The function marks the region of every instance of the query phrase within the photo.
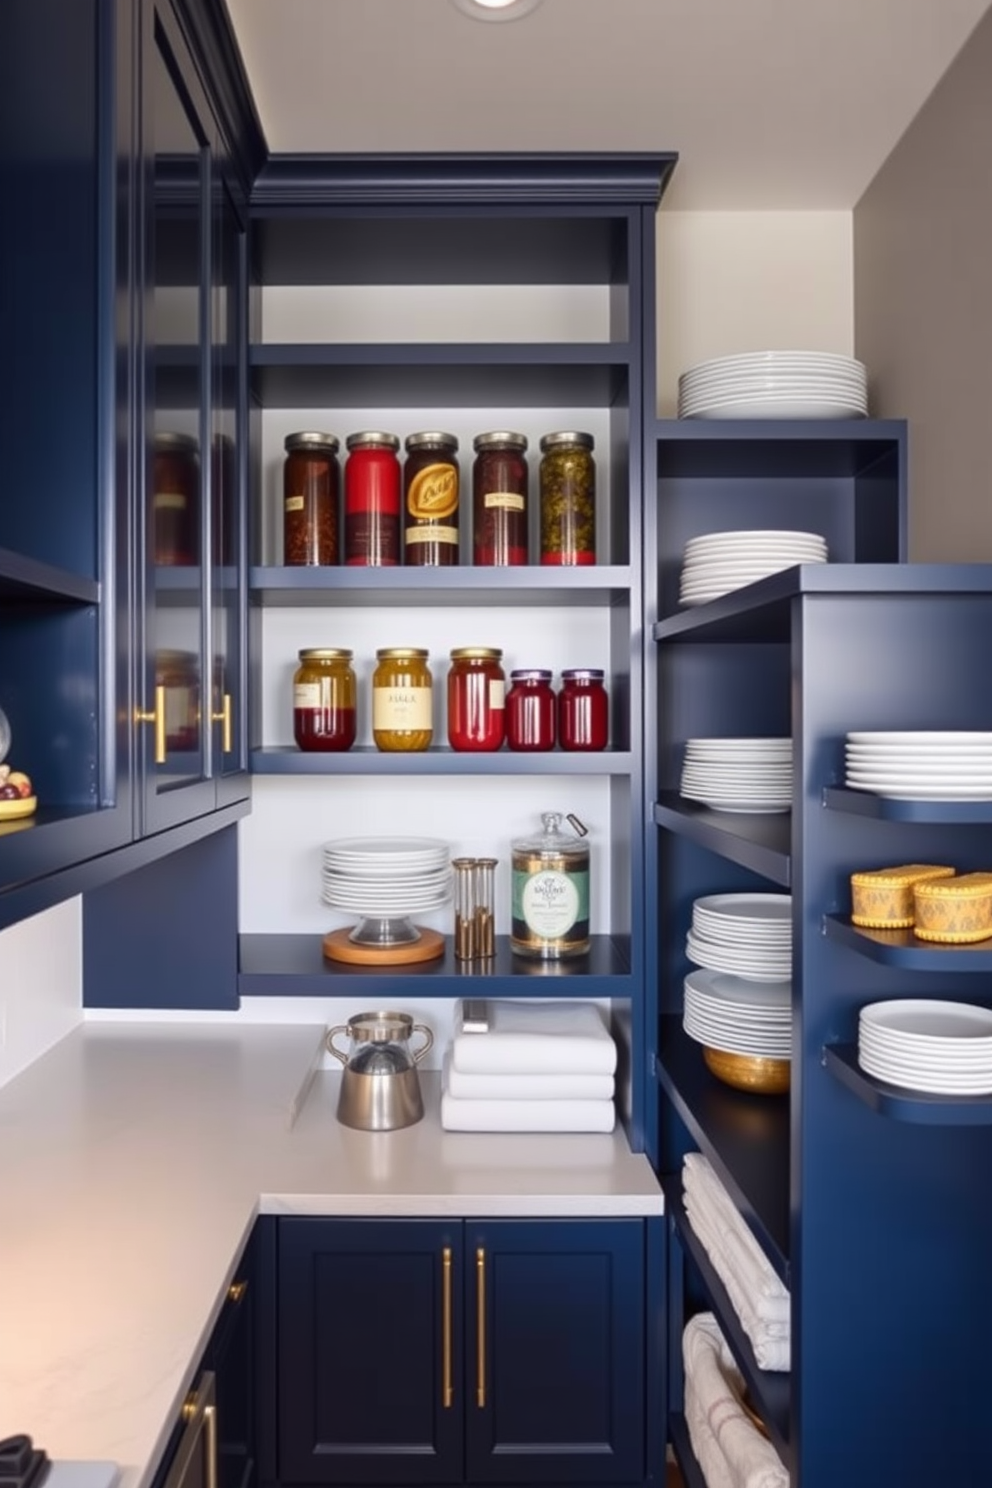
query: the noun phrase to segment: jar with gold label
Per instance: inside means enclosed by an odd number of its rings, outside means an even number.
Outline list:
[[[587,835],[586,827],[573,816],[566,818],[577,836],[569,836],[561,830],[562,816],[557,812],[542,813],[543,833],[512,842],[511,917],[511,949],[517,955],[551,961],[587,953],[591,945],[589,922],[590,888],[590,858],[588,846],[580,839]]]
[[[331,647],[299,650],[299,665],[293,678],[293,717],[295,743],[303,751],[341,752],[351,748],[356,738],[356,706],[357,684],[352,664],[353,651]]]
[[[404,468],[404,533],[405,563],[412,566],[456,566],[459,561],[459,468],[457,460],[458,440],[454,435],[432,431],[410,434],[405,441],[406,457]]]
[[[377,748],[384,752],[415,752],[428,750],[433,737],[432,706],[432,677],[428,665],[428,650],[416,648],[383,648],[376,651],[377,664],[372,681],[372,718],[373,738]]]

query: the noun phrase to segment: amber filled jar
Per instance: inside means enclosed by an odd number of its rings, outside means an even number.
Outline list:
[[[288,435],[285,440],[286,459],[284,465],[284,564],[289,565],[335,565],[338,561],[339,466],[337,455],[340,441],[332,434],[304,431]]]
[[[495,751],[501,747],[505,736],[505,675],[501,666],[502,651],[496,648],[480,647],[466,647],[451,650],[451,665],[447,680],[447,717],[448,738],[452,749],[460,751]]]
[[[558,730],[561,749],[572,751],[593,751],[605,749],[608,741],[609,727],[608,697],[603,682],[604,672],[598,669],[574,669],[562,671],[562,686],[558,698]]]
[[[345,564],[353,566],[395,566],[401,562],[401,496],[402,476],[398,455],[400,440],[395,434],[379,431],[361,431],[349,435],[346,440],[348,453],[344,474],[344,534]]]
[[[595,482],[594,441],[592,434],[569,431],[545,434],[541,439],[540,500],[541,564],[568,566],[590,565],[596,562],[595,508],[596,504]]]
[[[473,563],[482,566],[509,566],[526,564],[528,560],[527,504],[528,470],[525,455],[528,442],[525,435],[507,431],[480,434],[474,439],[475,461],[473,467]]]
[[[295,742],[302,751],[347,751],[355,742],[357,727],[357,681],[352,665],[352,651],[347,649],[321,648],[299,650],[299,665],[293,677],[293,714]]]
[[[199,552],[198,536],[200,503],[199,498],[200,477],[199,448],[196,438],[178,433],[165,432],[156,434],[154,441],[153,482],[153,547],[155,564],[162,566],[193,566],[198,562]]]
[[[200,680],[197,654],[185,651],[164,649],[156,653],[156,687],[164,688],[165,736],[166,749],[170,752],[187,752],[196,750],[199,746]]]
[[[373,738],[378,749],[385,752],[413,752],[428,750],[433,736],[432,707],[432,676],[427,664],[428,650],[413,648],[385,648],[376,651],[377,665],[373,675],[372,690]]]
[[[459,560],[459,469],[457,459],[458,441],[455,436],[440,432],[423,432],[408,436],[404,444],[407,452],[404,467],[404,529],[405,563],[415,566],[455,566]]]
[[[556,699],[551,684],[552,671],[540,669],[518,669],[510,672],[511,685],[506,698],[506,738],[508,746],[512,751],[531,752],[551,751],[554,747],[556,736]]]

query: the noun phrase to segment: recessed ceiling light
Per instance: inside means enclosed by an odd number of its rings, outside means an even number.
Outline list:
[[[509,21],[519,19],[533,11],[541,0],[452,0],[459,10],[477,20],[495,22]]]

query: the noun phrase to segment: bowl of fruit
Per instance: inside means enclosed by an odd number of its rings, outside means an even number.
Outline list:
[[[0,709],[0,821],[24,818],[33,815],[38,805],[30,778],[26,773],[15,770],[5,761],[12,737],[7,719]]]

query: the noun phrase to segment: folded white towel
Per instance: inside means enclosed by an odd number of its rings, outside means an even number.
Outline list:
[[[693,1450],[709,1488],[789,1488],[789,1474],[771,1443],[757,1430],[740,1403],[745,1383],[711,1313],[693,1316],[683,1332],[686,1421]]]
[[[459,1099],[443,1089],[441,1100],[441,1123],[444,1130],[484,1132],[612,1132],[615,1124],[615,1108],[612,1100],[507,1100]]]
[[[751,1298],[755,1309],[761,1316],[778,1317],[782,1315],[780,1305],[782,1299],[788,1299],[789,1294],[709,1162],[701,1153],[686,1154],[683,1169],[683,1181],[685,1192],[710,1215],[738,1272],[741,1283]]]
[[[452,1046],[452,1067],[464,1073],[499,1074],[539,1074],[558,1073],[614,1075],[618,1052],[598,1007],[589,1003],[559,1002],[521,1002],[489,1000],[489,1029],[484,1033],[462,1033],[457,1015]]]
[[[716,1253],[715,1263],[722,1276],[728,1270],[737,1288],[743,1293],[754,1316],[766,1322],[788,1322],[791,1316],[791,1305],[788,1290],[779,1282],[775,1293],[763,1289],[764,1279],[759,1283],[750,1270],[751,1257],[742,1245],[736,1232],[721,1227],[715,1218],[713,1211],[700,1195],[686,1188],[684,1195],[685,1208],[693,1229],[704,1243],[709,1254]]]
[[[444,1084],[449,1093],[458,1099],[547,1100],[575,1099],[584,1100],[612,1100],[615,1092],[615,1076],[604,1074],[561,1073],[524,1074],[510,1073],[503,1074],[467,1073],[452,1066],[449,1049],[444,1060]]]

